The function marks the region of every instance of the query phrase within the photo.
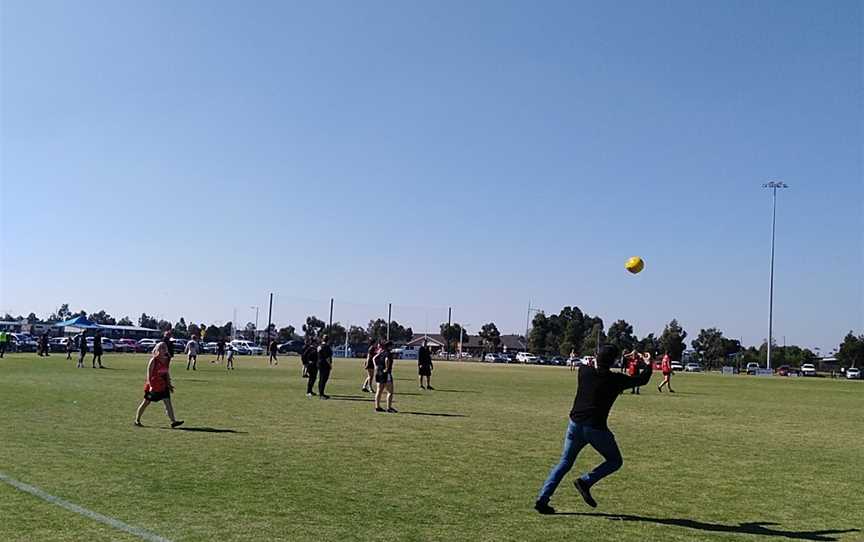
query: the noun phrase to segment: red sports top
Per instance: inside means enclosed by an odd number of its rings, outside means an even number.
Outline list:
[[[668,354],[663,356],[661,363],[661,370],[663,374],[667,374],[671,373],[671,363]]]
[[[153,358],[153,362],[149,370],[147,381],[145,382],[144,391],[161,392],[165,391],[168,386],[168,381],[170,357],[166,355],[158,355]]]
[[[627,374],[630,376],[636,376],[637,372],[637,367],[638,363],[636,359],[634,358],[630,358],[627,368]]]

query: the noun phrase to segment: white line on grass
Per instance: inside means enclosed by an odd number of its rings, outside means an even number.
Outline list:
[[[30,494],[47,502],[61,507],[70,511],[125,532],[136,536],[149,542],[169,542],[171,541],[159,535],[141,528],[130,525],[118,520],[87,509],[47,493],[36,487],[19,481],[11,477],[0,471],[0,481],[4,482],[9,485],[19,490]]]

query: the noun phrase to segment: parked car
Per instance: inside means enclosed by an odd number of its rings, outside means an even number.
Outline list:
[[[202,347],[202,349],[204,353],[215,354],[217,351],[218,346],[216,342],[206,342]]]
[[[54,352],[65,352],[68,342],[73,340],[69,337],[56,337],[49,339],[49,351]]]
[[[577,360],[577,365],[584,366],[593,366],[594,364],[595,358],[592,356],[586,356]]]
[[[304,348],[304,341],[299,339],[293,339],[288,341],[277,346],[279,354],[280,353],[286,354],[292,352],[299,354],[301,354]]]
[[[566,361],[563,357],[559,356],[553,356],[550,361],[552,365],[561,366],[562,366],[566,365]]]
[[[171,340],[174,346],[174,353],[176,354],[184,352],[188,341],[184,339],[172,338]]]
[[[810,363],[806,363],[801,366],[801,376],[816,376],[816,368],[814,364]]]
[[[784,365],[777,368],[776,373],[780,376],[790,376],[799,374],[798,370],[788,365]]]
[[[684,365],[679,361],[672,361],[670,364],[670,368],[671,368],[673,372],[679,372],[684,370]]]
[[[493,363],[497,362],[498,358],[498,355],[493,353],[489,353],[484,356],[483,361],[486,362]]]
[[[539,358],[535,355],[525,352],[520,352],[516,354],[516,361],[520,363],[537,363]]]
[[[859,368],[853,367],[849,367],[846,371],[845,375],[847,379],[860,379],[861,377],[861,372]]]
[[[133,339],[126,338],[122,338],[115,341],[115,351],[120,352],[132,353],[136,352],[137,348],[137,342]]]
[[[113,340],[106,337],[102,337],[101,344],[104,352],[112,352],[115,350],[115,346]],[[94,343],[94,337],[87,336],[87,343],[89,351],[92,352]]]
[[[13,333],[8,335],[12,348],[9,350],[20,352],[35,352],[37,349],[37,342],[29,333]]]
[[[145,338],[139,340],[137,344],[137,351],[143,353],[148,353],[153,350],[153,349],[159,341],[156,339],[149,338]]]
[[[237,353],[241,355],[263,355],[263,348],[254,345],[251,341],[238,339],[230,342],[234,346]]]
[[[684,368],[685,372],[702,372],[702,368],[699,364],[695,363],[687,363]]]
[[[755,375],[756,373],[759,369],[760,368],[758,363],[754,362],[749,362],[746,366],[746,374],[751,375]]]

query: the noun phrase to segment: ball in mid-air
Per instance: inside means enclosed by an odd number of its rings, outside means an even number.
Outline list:
[[[642,271],[644,267],[644,261],[641,257],[637,256],[633,256],[627,260],[625,264],[625,268],[632,274],[636,274]]]

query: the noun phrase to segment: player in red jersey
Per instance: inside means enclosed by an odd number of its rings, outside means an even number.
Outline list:
[[[147,368],[147,377],[144,387],[144,398],[137,410],[134,425],[142,427],[141,418],[144,411],[151,402],[164,401],[165,410],[173,428],[183,425],[183,420],[178,421],[175,417],[170,397],[173,390],[169,372],[170,358],[167,345],[160,341],[152,351],[152,356]]]
[[[659,386],[658,384],[658,391],[662,392],[663,385],[667,387],[670,393],[674,393],[674,391],[671,387],[671,377],[672,373],[670,356],[665,352],[661,362],[661,371],[663,375],[663,380]]]

